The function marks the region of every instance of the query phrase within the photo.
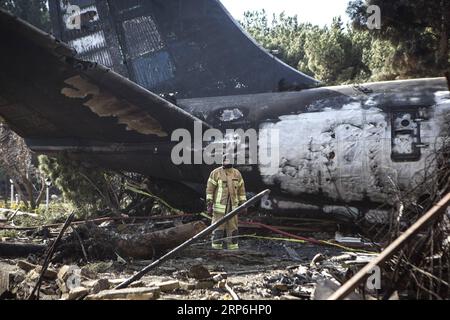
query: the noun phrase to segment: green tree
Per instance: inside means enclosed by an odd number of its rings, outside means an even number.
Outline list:
[[[45,31],[50,32],[50,21],[48,9],[48,0],[0,0],[0,7],[23,19],[37,27]]]
[[[449,66],[450,7],[450,2],[443,0],[354,0],[349,4],[348,13],[351,18],[355,29],[363,30],[378,39],[388,41],[395,51],[392,55],[392,48],[389,49],[389,64],[395,66],[392,71],[402,78],[422,76],[432,76],[441,75]],[[381,30],[369,30],[366,25],[370,15],[366,9],[372,5],[378,5],[381,10]]]
[[[42,155],[38,157],[39,163],[39,170],[45,174],[62,193],[65,201],[71,202],[74,206],[78,208],[85,214],[90,214],[94,211],[98,211],[111,210],[115,215],[120,215],[120,210],[124,200],[124,182],[122,177],[115,173],[99,168],[90,167],[73,160],[62,154],[56,158],[52,158]]]
[[[26,145],[23,139],[16,134],[0,119],[0,166],[4,171],[13,181],[16,191],[20,196],[21,200],[27,209],[36,209],[39,205],[43,198],[45,189],[44,178],[33,164],[33,157],[31,152]]]
[[[273,15],[270,23],[265,9],[260,11],[251,11],[245,12],[243,21],[241,23],[245,30],[262,46],[269,51],[273,53],[282,60],[291,66],[309,75],[313,75],[313,73],[308,67],[305,54],[304,45],[307,35],[313,27],[311,24],[307,24],[299,23],[297,16],[288,16],[283,12],[279,16]]]
[[[327,84],[339,84],[354,81],[362,76],[362,74],[370,74],[367,67],[362,61],[363,47],[366,43],[360,39],[360,43],[355,42],[351,34],[344,28],[340,18],[335,18],[331,26],[322,28],[317,27],[307,34],[305,49],[309,69],[313,71],[315,77]]]
[[[241,23],[250,35],[265,48],[270,51],[278,51],[277,57],[297,69],[322,81],[328,85],[368,79],[371,74],[367,64],[362,61],[364,48],[370,48],[370,41],[363,41],[363,38],[368,38],[369,36],[360,32],[358,42],[354,42],[353,34],[343,26],[340,18],[336,18],[331,27],[325,27],[321,28],[308,23],[299,23],[297,16],[287,16],[284,12],[278,16],[273,16],[270,23],[265,11],[246,12]]]

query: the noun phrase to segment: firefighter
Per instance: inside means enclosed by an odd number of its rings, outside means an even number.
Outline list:
[[[244,182],[241,173],[233,167],[230,156],[224,156],[222,166],[212,171],[207,183],[206,193],[207,209],[208,213],[213,216],[212,223],[214,223],[228,213],[247,201]],[[238,250],[239,248],[237,237],[238,235],[238,217],[236,216],[222,225],[213,232],[212,239],[212,247],[215,249],[224,249],[225,243],[228,250]],[[226,237],[230,238],[226,241],[223,241]]]

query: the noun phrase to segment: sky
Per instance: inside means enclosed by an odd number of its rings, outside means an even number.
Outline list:
[[[221,0],[224,6],[228,9],[235,19],[241,20],[245,11],[251,11],[265,9],[271,17],[273,13],[278,14],[284,11],[289,15],[293,15],[297,14],[300,22],[308,22],[322,26],[330,24],[334,16],[341,16],[344,23],[349,21],[346,11],[349,1],[350,0]]]

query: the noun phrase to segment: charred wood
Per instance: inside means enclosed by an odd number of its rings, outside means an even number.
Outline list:
[[[82,240],[88,259],[115,259],[117,254],[123,258],[146,259],[151,259],[178,245],[201,231],[207,226],[202,222],[194,222],[163,230],[149,233],[125,234],[121,234],[101,228],[93,224],[81,225],[77,227],[78,236],[74,233],[70,235],[62,245],[58,249],[59,253],[55,256],[55,260],[61,260],[64,258],[70,258],[74,259],[85,258],[85,254],[80,246],[80,239]]]
[[[43,253],[46,248],[46,245],[39,244],[17,243],[0,242],[0,257],[7,257],[11,258],[18,257],[25,257],[31,254],[38,255]]]

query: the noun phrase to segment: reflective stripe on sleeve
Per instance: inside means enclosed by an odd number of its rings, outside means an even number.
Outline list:
[[[215,186],[217,186],[217,182],[215,181],[211,178],[210,179],[209,177],[208,182],[214,185]]]

